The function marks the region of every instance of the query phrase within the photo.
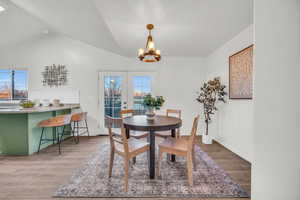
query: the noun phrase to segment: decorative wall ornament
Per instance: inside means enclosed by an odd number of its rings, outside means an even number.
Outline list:
[[[250,46],[240,51],[229,57],[229,98],[232,99],[252,99],[253,93],[253,45]]]
[[[56,87],[64,85],[68,84],[67,83],[67,79],[68,71],[64,65],[56,65],[54,64],[50,66],[45,66],[45,70],[42,72],[43,80],[43,82],[42,80],[44,86]]]

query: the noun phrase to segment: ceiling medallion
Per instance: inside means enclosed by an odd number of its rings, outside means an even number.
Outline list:
[[[147,39],[146,47],[144,50],[143,48],[139,49],[138,53],[138,57],[141,61],[146,62],[155,62],[160,61],[161,57],[160,52],[160,50],[156,50],[155,47],[153,39],[151,34],[151,30],[154,29],[154,25],[153,24],[149,24],[146,26],[149,31],[149,35]]]

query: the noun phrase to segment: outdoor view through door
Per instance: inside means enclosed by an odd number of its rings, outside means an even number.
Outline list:
[[[101,81],[103,86],[104,99],[103,103],[104,111],[104,115],[101,121],[105,121],[105,116],[110,116],[115,118],[119,118],[121,114],[119,114],[122,109],[134,109],[136,114],[145,114],[145,108],[143,105],[143,97],[147,94],[151,93],[152,89],[153,76],[151,73],[135,72],[103,72]],[[106,121],[103,128],[107,127]],[[100,98],[103,98],[103,96],[100,95]]]

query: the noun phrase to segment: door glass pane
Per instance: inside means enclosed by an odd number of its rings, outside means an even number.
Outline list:
[[[12,99],[12,95],[11,88],[12,84],[11,77],[11,70],[5,70],[1,69],[0,72],[0,100],[7,100]]]
[[[133,76],[133,102],[133,108],[137,114],[144,114],[145,112],[145,108],[142,103],[143,103],[143,97],[147,94],[151,93],[151,81],[152,81],[150,76]]]
[[[122,87],[121,89],[122,83],[122,77],[120,76],[105,76],[104,79],[104,108],[105,110],[104,117],[106,116],[110,116],[115,118],[119,118],[122,104]],[[105,127],[107,127],[107,122],[105,122]]]

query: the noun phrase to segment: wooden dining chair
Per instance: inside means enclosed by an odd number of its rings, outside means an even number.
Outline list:
[[[150,147],[149,143],[131,137],[131,138],[127,139],[126,132],[122,124],[121,129],[121,135],[117,134],[112,131],[112,125],[116,123],[122,123],[122,119],[118,118],[119,119],[115,119],[109,116],[106,116],[110,141],[111,151],[110,150],[109,172],[109,179],[112,175],[112,173],[114,158],[115,153],[123,157],[124,161],[124,165],[125,175],[124,179],[125,181],[125,192],[129,191],[128,190],[128,185],[129,167],[129,163],[130,159],[131,159],[142,153],[149,151]]]
[[[187,161],[187,168],[188,182],[191,187],[193,184],[193,178],[192,174],[193,168],[196,169],[195,156],[194,148],[195,144],[195,137],[197,132],[197,128],[199,119],[199,115],[195,117],[193,122],[191,134],[188,139],[184,138],[185,137],[177,138],[172,138],[170,137],[166,139],[160,144],[159,145],[159,161],[157,173],[159,177],[160,175],[160,165],[162,158],[163,153],[173,154],[174,155],[186,157]]]
[[[181,110],[171,109],[167,109],[166,112],[166,116],[176,117],[181,119]],[[156,136],[160,137],[165,138],[171,137],[171,132],[169,131],[163,131],[159,132],[156,132]],[[179,127],[176,131],[176,133],[175,137],[178,138],[180,137],[180,130]]]
[[[149,133],[148,132],[138,131],[131,131],[130,133],[130,137],[137,138],[135,139],[147,138]],[[127,109],[125,110],[121,110],[120,113],[121,118],[124,118],[129,116],[133,116],[135,112],[135,111],[131,109]]]

